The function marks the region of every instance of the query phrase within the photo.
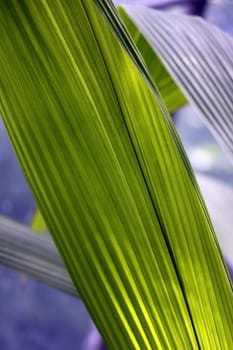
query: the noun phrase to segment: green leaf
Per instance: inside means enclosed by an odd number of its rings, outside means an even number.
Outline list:
[[[42,214],[68,269],[73,281],[96,324],[103,336],[109,349],[124,349],[211,349],[229,348],[232,344],[232,288],[212,228],[192,172],[176,133],[156,89],[152,90],[119,43],[93,2],[88,1],[48,1],[32,2],[24,0],[19,2],[7,1],[0,4],[0,55],[2,70],[0,78],[1,106],[4,121],[18,156]],[[107,13],[121,26],[109,2],[102,1]],[[136,51],[134,61],[148,74]]]
[[[154,76],[157,68],[156,63],[159,57],[164,66],[185,95],[187,99],[195,105],[201,113],[204,121],[224,148],[232,158],[233,148],[233,101],[232,97],[233,85],[232,66],[233,68],[233,39],[228,35],[201,18],[172,13],[164,13],[144,7],[134,6],[125,6],[119,10],[122,18],[129,31],[136,37],[142,32],[143,38],[140,37],[140,50],[142,54],[151,54],[146,58],[149,62],[154,60],[154,65],[149,65],[148,67],[152,76]],[[148,45],[155,51],[144,51]],[[138,33],[135,32],[138,27]]]
[[[1,216],[0,218],[0,263],[18,271],[23,272],[48,285],[59,289],[74,296],[78,296],[77,292],[58,254],[57,250],[49,236],[45,235],[35,235],[35,232],[23,225],[14,222]],[[199,173],[197,175],[198,182],[204,195],[205,200],[216,230],[221,249],[226,260],[231,268],[233,267],[233,257],[232,259],[233,243],[232,229],[233,223],[232,211],[233,205],[233,191],[232,186],[226,185],[223,181],[210,176]]]
[[[33,215],[31,226],[32,230],[33,230],[40,233],[45,233],[47,229],[47,228],[41,213],[39,209],[37,207]]]
[[[148,42],[131,20],[123,14],[120,10],[120,13],[134,42],[142,56],[151,76],[157,87],[169,112],[172,113],[176,111],[187,103],[187,100],[181,90],[176,84],[157,55]]]

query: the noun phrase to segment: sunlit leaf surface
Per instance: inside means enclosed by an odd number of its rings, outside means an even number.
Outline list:
[[[172,113],[176,111],[181,107],[187,104],[187,100],[183,93],[166,69],[164,65],[156,54],[152,47],[150,46],[148,42],[136,26],[120,11],[131,36],[134,42],[142,56],[147,67],[164,101],[169,112]]]
[[[37,207],[34,213],[31,224],[32,231],[33,230],[40,233],[45,233],[47,229],[43,218],[41,213]]]
[[[184,93],[188,100],[192,102],[199,110],[203,119],[221,144],[228,152],[231,158],[233,158],[233,85],[233,39],[227,34],[201,18],[172,13],[165,13],[144,7],[127,5],[119,11],[127,27],[135,38],[140,37],[140,41],[138,46],[143,56],[147,54],[148,67],[152,75],[156,75],[157,70],[160,69],[160,63],[156,64],[158,56],[171,76]],[[154,52],[148,48],[153,48]],[[149,64],[152,60],[153,64]]]
[[[3,1],[0,6],[0,57],[2,68],[0,77],[1,109],[4,121],[24,171],[42,214],[78,290],[96,324],[110,349],[137,349],[225,349],[232,345],[232,289],[211,225],[188,162],[160,98],[146,83],[134,64],[122,48],[92,1],[35,1]],[[109,2],[102,2],[110,14]]]
[[[71,281],[54,245],[49,236],[45,235],[41,236],[36,234],[26,226],[17,223],[0,216],[0,264],[25,273],[49,285],[72,295],[78,296],[72,281]],[[232,213],[233,205],[233,190],[231,186],[227,185],[222,181],[213,177],[198,173],[197,178],[203,194],[217,233],[218,240],[225,259],[228,262],[229,268],[233,268],[233,259],[232,255],[233,247],[233,237],[232,233],[233,221]]]

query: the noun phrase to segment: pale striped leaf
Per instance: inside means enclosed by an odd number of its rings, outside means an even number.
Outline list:
[[[53,243],[50,237],[46,235],[37,235],[36,233],[25,226],[17,223],[5,218],[0,217],[0,264],[21,272],[25,273],[46,284],[52,287],[57,288],[72,295],[77,296],[77,292],[71,281],[71,280]]]
[[[143,37],[140,41],[140,52],[144,55],[144,49],[149,45],[155,51],[146,59],[158,61],[157,56],[159,57],[174,80],[184,93],[188,100],[192,102],[199,110],[203,119],[207,125],[212,131],[221,145],[225,148],[232,158],[233,146],[233,39],[228,35],[201,18],[172,13],[164,13],[144,7],[136,6],[125,6],[120,10],[121,16],[130,32],[135,36],[136,25],[138,29],[143,35],[145,48],[142,47]],[[153,76],[154,69],[157,69],[155,65],[149,67]]]

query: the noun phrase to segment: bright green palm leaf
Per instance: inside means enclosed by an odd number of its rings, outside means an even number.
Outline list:
[[[88,0],[50,3],[46,1],[34,2],[25,1],[0,3],[0,16],[1,102],[3,118],[23,168],[44,218],[75,284],[89,311],[101,332],[109,348],[137,349],[198,348],[198,344],[205,349],[224,349],[232,345],[232,290],[211,226],[187,161],[181,147],[177,149],[178,139],[166,114],[161,101],[148,87],[130,59],[123,50],[93,3]]]
[[[154,60],[154,65],[147,65],[152,76],[156,73],[157,67],[158,56],[171,76],[184,93],[188,100],[194,104],[201,113],[204,121],[219,141],[232,157],[233,149],[233,100],[232,96],[233,86],[233,77],[232,73],[233,61],[233,39],[228,35],[209,23],[200,18],[172,13],[164,13],[144,7],[134,6],[125,6],[119,10],[122,18],[125,24],[134,37],[138,36],[142,33],[139,50],[143,56],[148,53],[147,47],[153,48],[154,52],[150,51],[151,56],[146,58],[149,62]]]
[[[144,37],[140,32],[133,22],[123,15],[122,18],[124,20],[128,30],[134,42],[142,56],[149,71],[160,93],[169,112],[172,113],[176,111],[181,107],[187,104],[187,100],[181,90],[176,84],[155,52]]]
[[[32,231],[33,230],[40,233],[45,233],[47,229],[47,228],[42,215],[39,209],[37,207],[34,213],[31,224]]]
[[[142,65],[140,58],[135,52],[134,44],[136,45],[150,73],[149,80],[153,79],[164,101],[169,112],[172,113],[187,103],[187,100],[184,95],[169,74],[163,64],[150,46],[133,23],[133,22],[126,19],[127,28],[129,32],[127,32],[122,24],[119,24],[118,17],[114,7],[109,1],[94,0],[97,5],[99,6],[114,30],[116,32],[122,43],[132,58],[139,67],[142,73],[144,73],[147,77],[147,73]]]
[[[59,256],[56,248],[51,240],[50,236],[44,235],[38,235],[26,226],[0,216],[0,264],[25,273],[44,283],[61,290],[72,295],[78,296],[77,292]],[[217,232],[218,238],[222,252],[231,269],[233,266],[233,259],[232,255],[233,247],[233,238],[232,234],[233,220],[232,214],[233,202],[233,190],[232,186],[226,185],[223,181],[210,176],[206,176],[201,173],[197,175],[198,182],[203,192],[206,203]]]

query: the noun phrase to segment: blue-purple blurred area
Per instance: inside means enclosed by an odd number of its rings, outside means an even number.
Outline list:
[[[33,210],[33,199],[30,191],[25,181],[20,167],[13,152],[10,142],[7,136],[1,118],[0,121],[0,214],[13,218],[19,222],[27,224],[32,216]]]
[[[87,342],[87,333],[93,328],[87,312],[81,300],[70,296],[41,284],[28,277],[10,270],[0,266],[0,350],[62,350],[66,349],[83,350],[94,350],[94,344],[99,336],[92,331],[92,337]],[[29,224],[35,206],[32,196],[25,181],[3,126],[0,119],[0,215],[4,215],[23,223]],[[223,29],[233,34],[233,0],[228,0],[211,2],[207,10],[207,17]],[[191,136],[194,131],[190,132],[192,125],[187,121],[193,113],[188,107],[185,112],[185,118],[178,116],[178,125],[184,138],[185,146],[190,149],[191,158],[193,144],[198,144],[210,136],[201,124],[201,131],[197,132],[195,140]],[[122,0],[115,3],[133,3],[133,1]],[[102,348],[97,346],[96,350]]]
[[[89,329],[89,322],[87,313],[81,300],[71,297],[54,289],[50,288],[22,275],[13,272],[4,268],[0,269],[0,312],[1,316],[0,333],[0,350],[52,350],[79,349],[84,337],[87,333]]]

